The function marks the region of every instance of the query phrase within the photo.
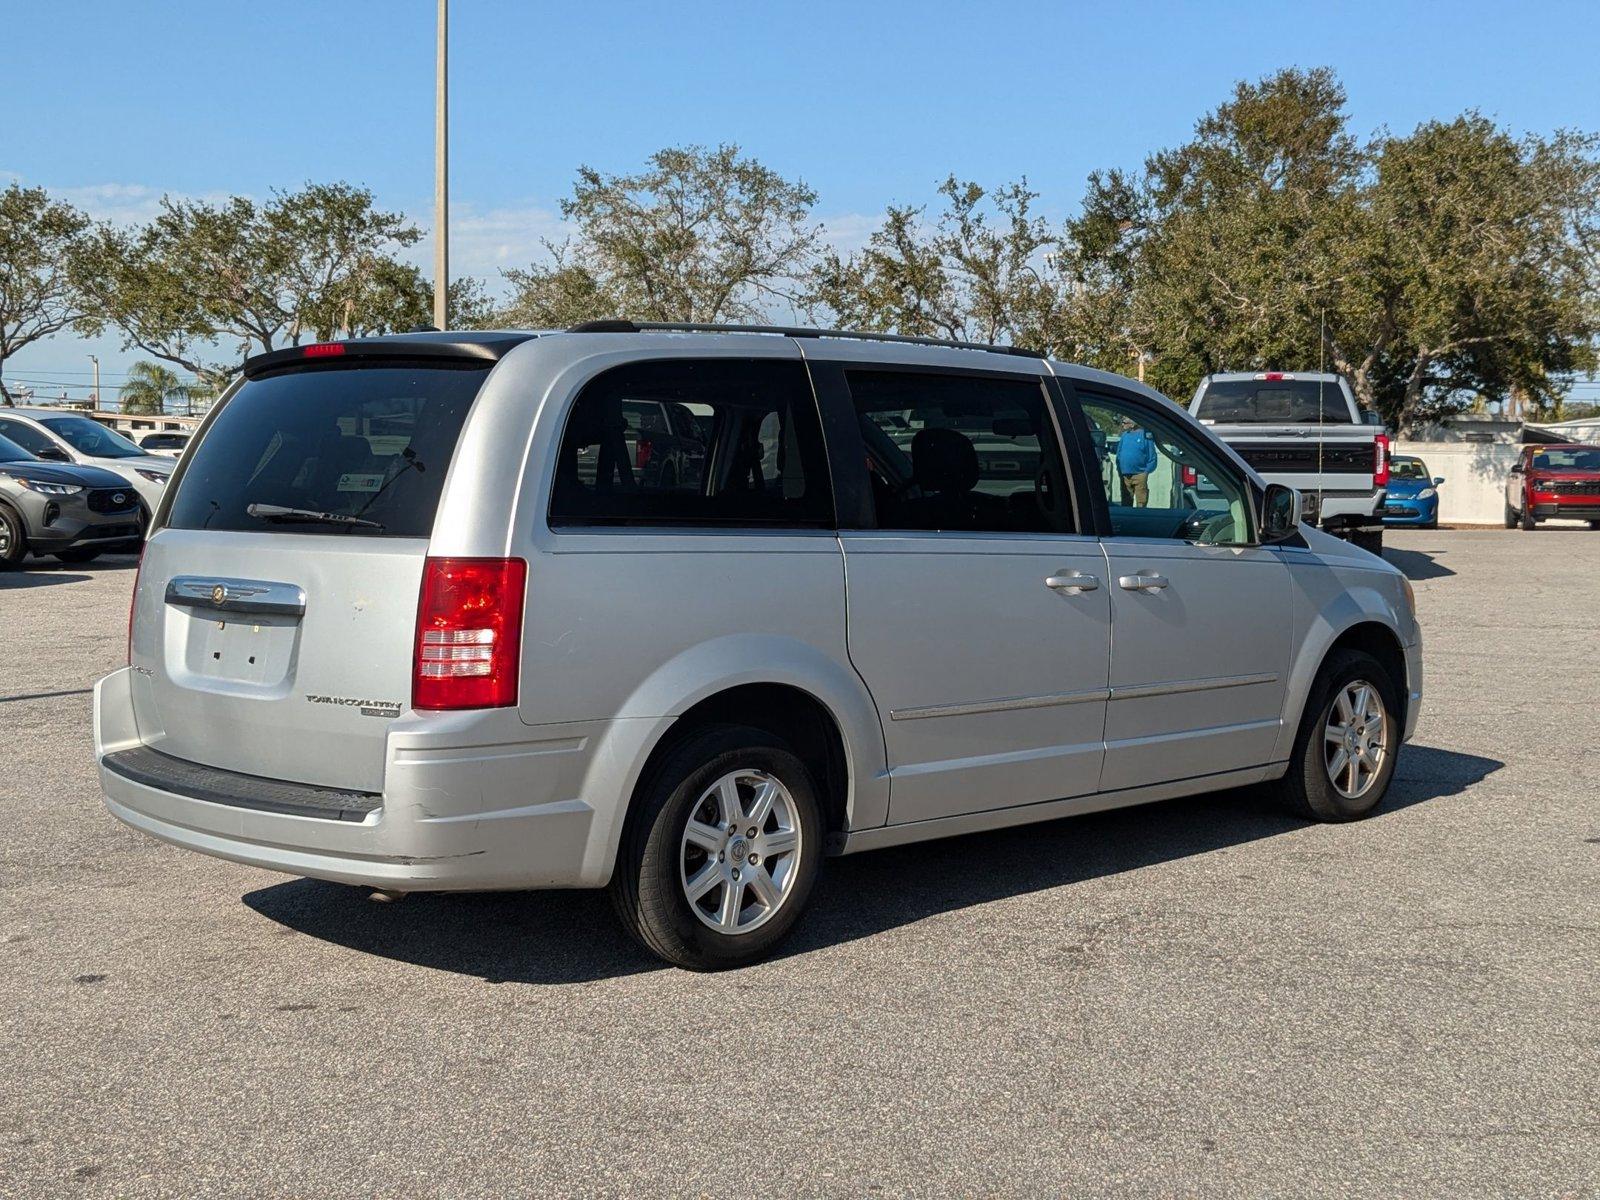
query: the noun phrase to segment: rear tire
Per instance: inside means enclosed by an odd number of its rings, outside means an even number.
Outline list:
[[[1329,656],[1311,690],[1282,786],[1286,803],[1293,811],[1313,821],[1336,822],[1355,820],[1370,814],[1382,800],[1392,779],[1400,747],[1399,688],[1377,660],[1364,652],[1342,649]],[[1359,698],[1362,688],[1370,690],[1364,702]],[[1349,736],[1336,740],[1335,731],[1346,732]],[[1351,757],[1356,759],[1351,775]]]
[[[78,564],[92,562],[104,552],[99,548],[91,549],[83,548],[55,552],[54,557],[65,563]]]
[[[15,512],[8,507],[0,504],[0,570],[10,569],[19,566],[28,553],[27,541],[23,521]]]
[[[788,746],[761,730],[716,724],[689,736],[642,785],[620,846],[610,893],[623,925],[645,947],[669,962],[695,971],[744,966],[765,956],[788,934],[803,911],[821,864],[824,833],[816,785],[804,764]]]

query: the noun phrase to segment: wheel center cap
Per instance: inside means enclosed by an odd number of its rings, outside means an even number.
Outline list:
[[[742,866],[748,854],[748,844],[744,838],[736,838],[729,844],[728,855],[730,862],[737,866]]]

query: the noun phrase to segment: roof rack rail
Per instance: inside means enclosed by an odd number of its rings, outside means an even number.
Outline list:
[[[726,324],[658,321],[636,322],[623,319],[590,320],[570,327],[566,332],[581,333],[680,332],[715,333],[759,333],[801,338],[819,338],[824,337],[973,350],[1032,358],[1046,358],[1045,353],[1024,347],[886,333],[758,324]]]

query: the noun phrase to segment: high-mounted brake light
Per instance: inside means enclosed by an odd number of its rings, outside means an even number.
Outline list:
[[[341,343],[318,343],[308,345],[303,348],[303,356],[309,358],[318,358],[342,356],[346,351],[345,345]]]
[[[1276,381],[1280,381],[1293,378],[1293,376],[1282,372],[1266,372],[1255,376],[1256,380]]]
[[[521,630],[526,579],[526,561],[512,558],[429,558],[425,562],[418,613],[413,675],[412,704],[417,710],[447,710],[512,706],[517,701]]]
[[[1376,487],[1385,487],[1389,480],[1390,438],[1386,433],[1380,433],[1375,438],[1375,467],[1372,484]]]

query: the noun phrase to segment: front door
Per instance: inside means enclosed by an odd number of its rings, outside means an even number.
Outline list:
[[[1086,419],[1110,518],[1110,535],[1104,540],[1114,632],[1102,792],[1260,767],[1270,762],[1283,717],[1292,630],[1290,576],[1278,553],[1255,544],[1255,519],[1247,479],[1186,423],[1122,392],[1080,390],[1076,393]]]
[[[870,480],[869,528],[840,531],[846,564],[849,651],[881,714],[891,778],[890,823],[898,824],[1090,794],[1100,774],[1109,662],[1110,602],[1105,560],[1096,538],[1080,534],[1053,413],[1040,375],[918,370],[884,363],[816,363],[842,350],[805,347],[822,388],[848,398]],[[971,352],[950,351],[954,361],[970,362]]]

